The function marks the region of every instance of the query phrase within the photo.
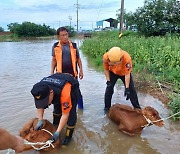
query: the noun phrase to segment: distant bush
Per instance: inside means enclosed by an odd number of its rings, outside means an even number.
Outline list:
[[[74,37],[76,34],[76,32],[75,32],[73,27],[67,26],[65,26],[68,30],[69,37]]]
[[[0,28],[0,32],[4,32],[4,30],[1,26]]]
[[[28,22],[23,22],[22,24],[14,23],[9,24],[7,25],[9,30],[13,33],[18,35],[20,37],[34,37],[47,36],[54,35],[56,34],[56,30],[51,28],[49,28],[51,27],[44,24],[42,25],[38,25],[34,23]]]

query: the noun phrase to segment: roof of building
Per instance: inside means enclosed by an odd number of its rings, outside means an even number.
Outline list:
[[[96,22],[96,26],[99,27],[99,26],[103,26],[103,22],[105,21],[110,22],[110,26],[111,25],[115,25],[113,24],[115,20],[117,23],[117,19],[109,18],[107,19],[101,20]],[[113,26],[113,27],[114,27],[115,26]]]

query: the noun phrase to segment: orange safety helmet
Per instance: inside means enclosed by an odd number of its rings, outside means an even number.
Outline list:
[[[116,62],[120,61],[120,60],[122,57],[123,56],[122,49],[118,47],[112,47],[108,52],[108,57],[111,63],[112,62]]]

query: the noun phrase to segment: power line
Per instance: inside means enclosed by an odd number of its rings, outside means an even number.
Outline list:
[[[98,16],[96,21],[98,21],[98,20],[101,10],[103,4],[103,0],[102,0],[101,7],[100,5]]]

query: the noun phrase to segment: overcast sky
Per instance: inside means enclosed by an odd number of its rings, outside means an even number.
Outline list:
[[[38,24],[42,24],[44,23],[56,29],[60,26],[70,25],[76,28],[77,18],[77,0],[0,0],[0,26],[7,30],[7,24],[17,22],[20,24],[25,21],[32,22]],[[98,21],[109,18],[117,18],[116,14],[118,9],[120,8],[121,0],[78,0],[78,9],[79,29],[91,29],[96,27],[96,21]],[[144,0],[124,0],[125,2],[124,6],[127,12],[131,11],[134,12],[138,7],[142,7],[144,3]]]

